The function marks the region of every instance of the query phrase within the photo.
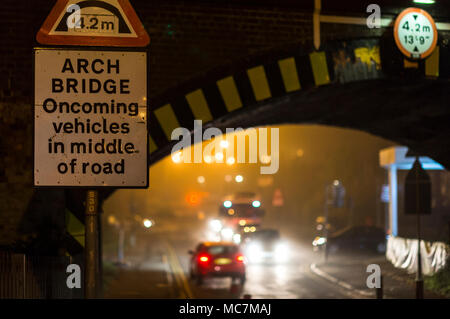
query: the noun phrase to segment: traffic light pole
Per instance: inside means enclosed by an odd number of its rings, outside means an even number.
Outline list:
[[[98,190],[88,190],[86,198],[86,207],[85,222],[86,226],[85,237],[85,299],[94,299],[96,296],[96,280],[98,257],[98,229],[97,225],[98,205]]]

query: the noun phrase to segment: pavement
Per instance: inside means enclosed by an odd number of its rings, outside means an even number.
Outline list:
[[[330,256],[327,263],[321,262],[311,264],[311,270],[317,275],[333,283],[358,294],[363,298],[375,298],[376,294],[375,289],[368,288],[366,282],[367,278],[371,273],[367,272],[367,266],[371,264],[379,265],[381,270],[383,286],[383,296],[387,299],[415,299],[415,274],[409,274],[404,270],[396,268],[387,260],[384,255],[362,255],[338,255]],[[424,299],[440,299],[446,297],[428,290],[424,290]]]

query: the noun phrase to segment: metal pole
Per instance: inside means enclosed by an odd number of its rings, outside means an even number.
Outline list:
[[[23,299],[26,299],[26,271],[27,267],[26,254],[23,254]]]
[[[97,220],[98,198],[98,191],[94,190],[88,190],[86,198],[86,211],[85,222],[86,226],[85,239],[85,298],[92,299],[96,297],[96,267],[98,259],[98,247],[97,243],[98,233]]]
[[[380,287],[378,288],[376,288],[376,299],[383,299],[383,277],[381,274],[380,279]]]
[[[98,291],[97,296],[99,296],[103,297],[103,262],[102,257],[103,253],[102,246],[102,221],[101,216],[103,212],[100,208],[97,220],[98,224],[99,235],[98,236],[98,245],[97,243],[98,249],[98,279],[97,283],[98,287],[97,286]]]
[[[124,248],[125,234],[124,225],[120,225],[119,231],[119,235],[118,252],[118,262],[121,264],[125,263],[124,262]]]
[[[422,273],[421,251],[421,230],[420,223],[421,225],[420,217],[420,213],[418,213],[417,216],[417,234],[418,240],[417,265],[416,288],[416,299],[423,299],[424,297],[424,291]]]
[[[324,230],[325,239],[324,252],[324,259],[326,263],[328,260],[328,214],[329,216],[328,209],[328,186],[326,186],[325,189],[325,202],[324,213],[325,217]]]
[[[424,297],[423,282],[422,273],[421,250],[421,219],[420,217],[421,213],[420,209],[419,188],[419,173],[417,168],[415,172],[416,182],[416,204],[417,226],[417,237],[418,241],[417,262],[416,286],[416,299],[423,299]],[[418,160],[417,156],[416,158],[417,162]]]

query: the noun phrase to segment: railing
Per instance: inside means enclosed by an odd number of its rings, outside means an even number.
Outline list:
[[[73,262],[72,257],[53,257],[31,256],[0,251],[0,299],[64,299],[83,298],[81,289],[68,289],[66,282],[68,275],[66,272],[67,266]]]

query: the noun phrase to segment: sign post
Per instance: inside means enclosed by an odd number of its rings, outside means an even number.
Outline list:
[[[51,188],[80,187],[86,189],[85,216],[85,298],[95,298],[98,290],[96,277],[98,272],[99,228],[98,218],[99,188],[148,188],[148,125],[147,121],[148,105],[147,99],[148,83],[147,52],[145,48],[149,43],[149,36],[128,0],[81,1],[77,0],[58,0],[36,36],[38,43],[52,47],[35,48],[35,100],[34,115],[35,121],[34,144],[34,186]],[[73,50],[66,46],[76,46]]]
[[[417,253],[416,293],[416,299],[423,299],[424,296],[423,291],[423,284],[421,252],[421,214],[431,214],[431,183],[430,178],[419,162],[418,157],[416,159],[411,170],[409,171],[405,181],[405,214],[416,214],[417,218],[417,238],[418,242]]]
[[[98,253],[98,236],[97,232],[98,228],[97,222],[98,206],[98,190],[88,190],[86,198],[86,213],[85,250],[86,265],[85,270],[85,298],[92,299],[96,297],[96,271],[98,259],[97,257]]]

